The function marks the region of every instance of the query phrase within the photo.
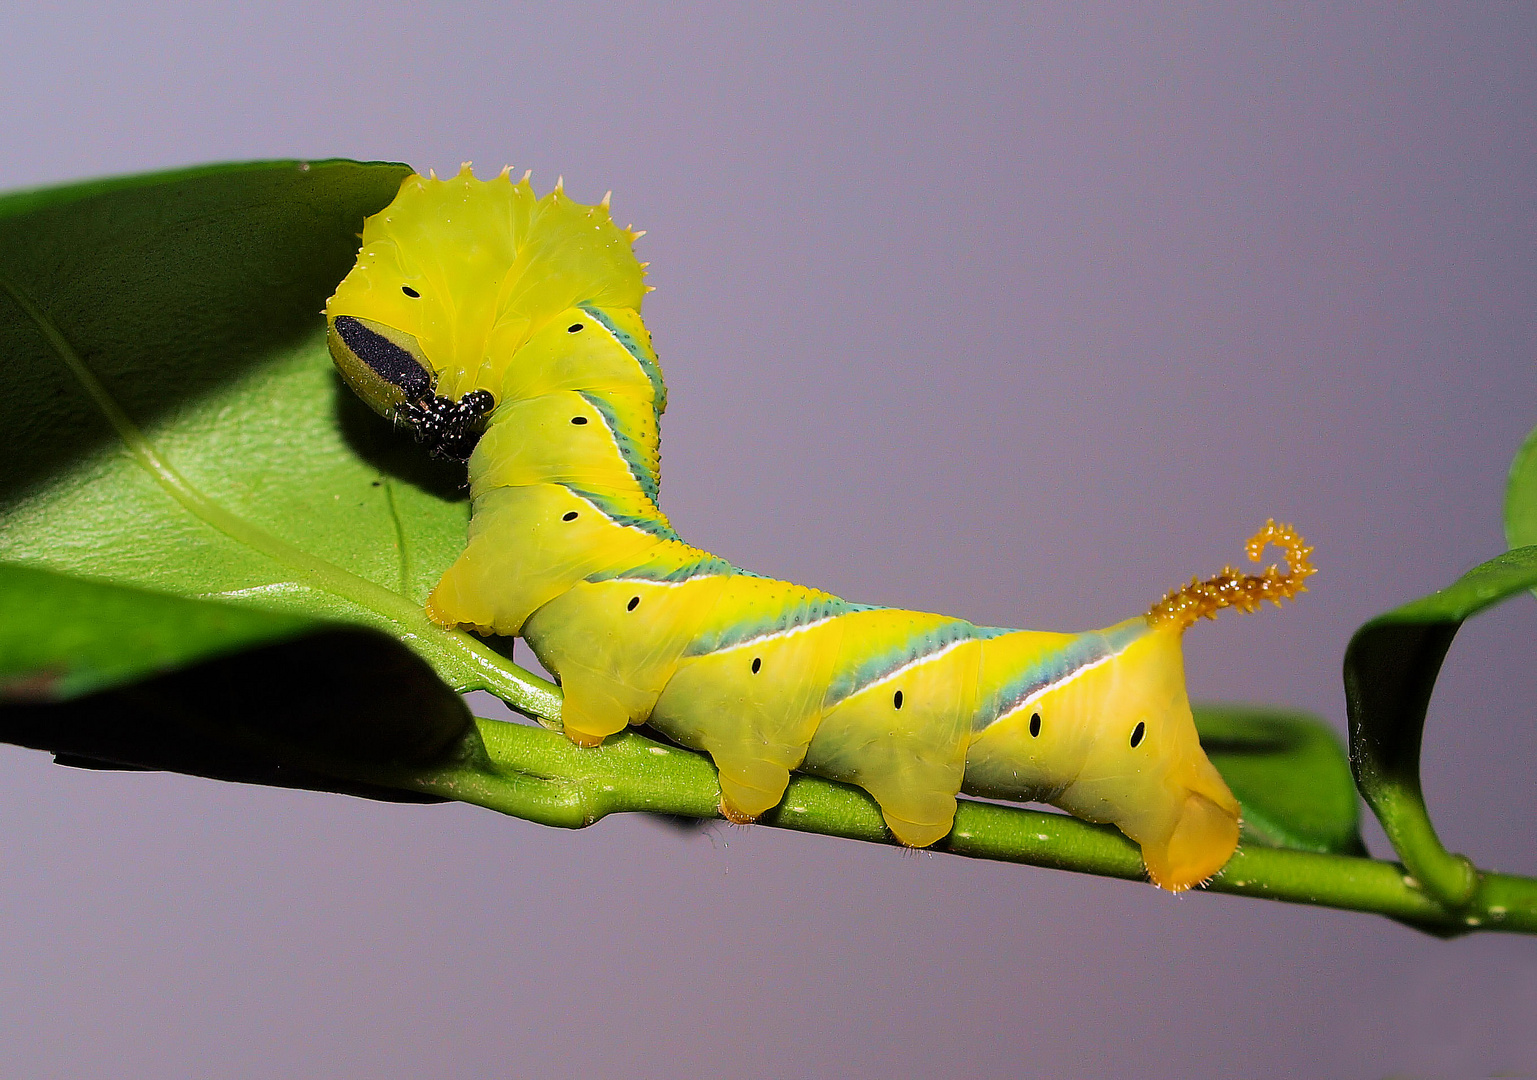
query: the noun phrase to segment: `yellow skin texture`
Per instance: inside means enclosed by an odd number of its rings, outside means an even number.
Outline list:
[[[559,189],[538,199],[525,179],[476,180],[467,167],[450,179],[408,177],[394,203],[366,221],[358,262],[327,305],[333,353],[345,378],[377,411],[393,417],[403,395],[346,348],[334,330],[337,316],[362,318],[432,371],[437,393],[456,400],[475,388],[492,392],[497,407],[468,464],[474,510],[466,549],[431,594],[427,612],[443,625],[524,637],[564,687],[564,731],[585,746],[640,722],[711,755],[720,772],[723,814],[747,822],[779,803],[794,769],[855,783],[872,793],[899,842],[928,847],[951,831],[958,792],[1053,804],[1087,820],[1113,823],[1140,845],[1153,883],[1173,891],[1188,888],[1220,870],[1238,844],[1238,804],[1199,746],[1185,691],[1179,625],[1138,619],[1084,635],[991,630],[939,615],[850,605],[819,591],[740,572],[677,539],[655,503],[664,388],[639,310],[645,289],[629,231],[614,225],[606,208],[575,204]]]

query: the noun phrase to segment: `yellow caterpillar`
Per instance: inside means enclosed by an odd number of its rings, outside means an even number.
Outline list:
[[[631,246],[639,234],[613,224],[607,203],[584,207],[557,189],[541,198],[506,173],[482,182],[466,166],[452,179],[409,177],[390,206],[366,221],[358,262],[327,304],[330,348],[343,377],[376,411],[407,425],[434,454],[468,461],[473,510],[467,547],[430,596],[427,611],[440,624],[523,637],[562,685],[564,731],[585,746],[641,722],[712,757],[720,773],[722,814],[746,823],[780,802],[793,769],[856,784],[874,796],[894,837],[913,848],[931,845],[951,831],[958,793],[1050,803],[1086,820],[1113,823],[1140,845],[1152,882],[1171,891],[1189,888],[1221,869],[1239,841],[1239,805],[1200,747],[1186,695],[1180,640],[1186,627],[1226,606],[1248,611],[1302,591],[1311,551],[1291,528],[1270,523],[1248,543],[1252,560],[1271,542],[1285,549],[1289,567],[1246,576],[1231,570],[1173,591],[1148,612],[1105,629],[1073,634],[987,628],[944,616],[853,604],[817,590],[750,574],[681,540],[658,507],[659,428],[666,387],[639,312],[646,285]]]

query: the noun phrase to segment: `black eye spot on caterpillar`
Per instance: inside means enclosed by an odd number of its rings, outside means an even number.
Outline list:
[[[761,670],[762,665],[761,658],[755,657],[752,662],[751,668],[752,674],[758,674]]]
[[[402,285],[402,292],[407,296],[411,298],[420,298],[420,293],[413,288],[407,285]]]
[[[1029,725],[1029,731],[1032,737],[1039,737],[1042,723],[1041,718],[1039,713],[1032,713]]]
[[[359,319],[348,316],[339,316],[334,321],[335,330],[348,350],[379,378],[402,391],[408,400],[418,400],[430,394],[433,383],[432,375],[410,352],[369,328]]]
[[[904,699],[902,690],[897,690],[894,695],[893,700],[894,709],[900,710],[902,708]]]
[[[640,603],[640,596],[635,596],[631,598],[626,607],[626,611],[634,611]]]
[[[562,520],[567,522],[575,520],[579,516],[577,511],[569,511],[562,516]]]
[[[572,425],[582,426],[588,424],[588,418],[584,416],[574,416],[570,421]]]
[[[466,464],[474,450],[497,401],[490,391],[478,387],[457,400],[434,394],[436,375],[415,337],[387,323],[339,314],[330,321],[329,348],[344,379],[375,411],[410,428],[416,442],[426,447],[433,457]],[[418,295],[406,285],[401,287],[411,295]]]
[[[1137,748],[1142,742],[1145,735],[1146,727],[1144,722],[1139,721],[1132,733],[1130,739],[1130,747]]]
[[[568,326],[568,333],[574,334],[584,330],[584,324],[580,323],[576,323]]]

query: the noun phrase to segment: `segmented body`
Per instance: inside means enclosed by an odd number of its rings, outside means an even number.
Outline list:
[[[429,597],[428,611],[439,623],[524,638],[562,685],[566,734],[587,746],[638,722],[711,755],[719,771],[724,815],[748,821],[780,802],[792,769],[861,785],[876,799],[894,836],[906,845],[927,847],[951,831],[958,793],[1050,802],[1088,820],[1114,823],[1141,846],[1154,883],[1184,889],[1219,870],[1238,842],[1238,804],[1200,748],[1186,697],[1180,643],[1187,622],[1158,612],[1083,634],[1004,630],[937,615],[854,604],[814,589],[753,575],[682,541],[659,508],[659,425],[667,391],[641,315],[643,265],[632,256],[634,233],[614,226],[606,207],[575,204],[558,188],[541,199],[506,174],[482,183],[466,169],[451,179],[409,177],[393,204],[366,222],[359,261],[327,306],[333,355],[350,384],[381,413],[408,421],[439,453],[459,457],[467,447],[473,513],[466,550]],[[495,409],[475,443],[482,415],[493,400]]]

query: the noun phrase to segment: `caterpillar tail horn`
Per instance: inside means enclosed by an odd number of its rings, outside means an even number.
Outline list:
[[[1287,565],[1286,572],[1273,565],[1258,574],[1243,574],[1231,566],[1224,567],[1218,574],[1204,580],[1193,578],[1190,583],[1171,591],[1148,611],[1147,620],[1155,626],[1174,626],[1184,631],[1202,618],[1213,619],[1218,611],[1231,607],[1247,614],[1257,611],[1266,599],[1280,606],[1281,601],[1306,591],[1305,580],[1317,571],[1309,561],[1313,550],[1290,524],[1278,524],[1272,518],[1246,542],[1245,551],[1250,561],[1259,562],[1265,548],[1273,544],[1284,552]]]
[[[1197,753],[1182,756],[1163,782],[1173,797],[1167,800],[1149,798],[1116,824],[1141,844],[1150,877],[1159,887],[1178,892],[1204,881],[1223,866],[1239,842],[1240,806],[1205,755]],[[1277,604],[1306,590],[1304,581],[1316,571],[1309,560],[1313,550],[1291,526],[1271,520],[1248,540],[1245,550],[1250,561],[1259,562],[1266,547],[1273,544],[1285,554],[1286,570],[1273,565],[1256,574],[1244,574],[1230,566],[1203,580],[1198,578],[1169,592],[1145,616],[1152,630],[1148,649],[1169,651],[1170,658],[1158,668],[1167,679],[1182,671],[1178,644],[1183,632],[1202,618],[1214,618],[1218,611],[1231,607],[1243,612],[1255,612],[1267,599]],[[1181,678],[1174,709],[1190,717]],[[1145,682],[1150,686],[1158,682],[1150,668]]]

